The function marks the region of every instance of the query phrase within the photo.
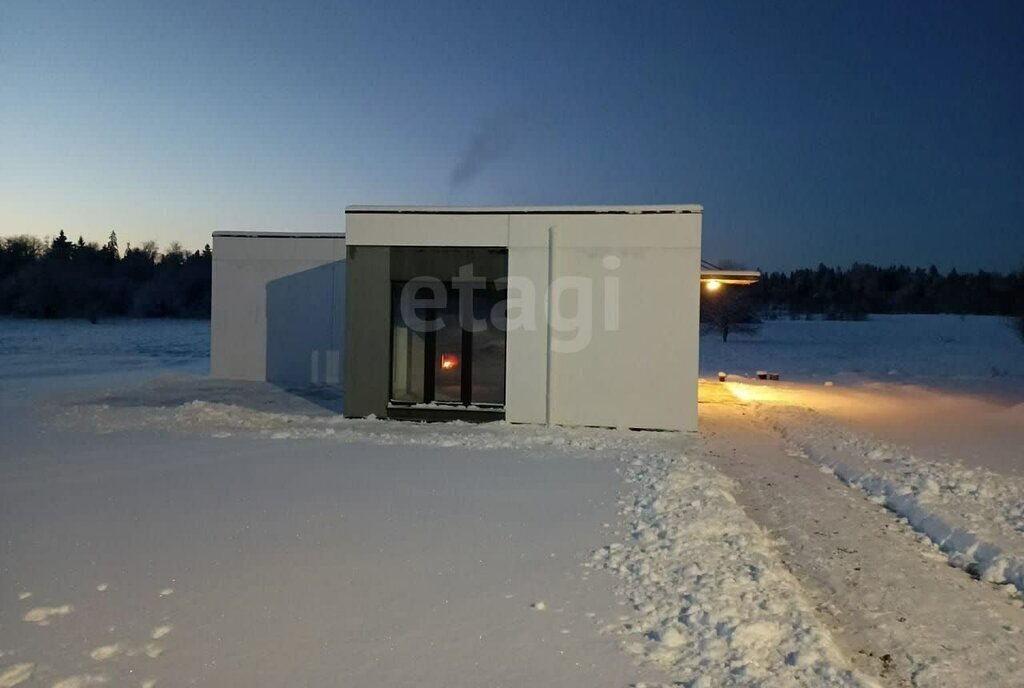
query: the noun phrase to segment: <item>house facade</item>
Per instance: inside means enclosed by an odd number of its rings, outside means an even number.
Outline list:
[[[657,206],[457,208],[352,206],[347,209],[345,236],[219,232],[214,234],[214,295],[211,370],[212,376],[344,386],[344,415],[420,420],[506,420],[510,422],[676,430],[696,430],[701,224],[700,205]]]

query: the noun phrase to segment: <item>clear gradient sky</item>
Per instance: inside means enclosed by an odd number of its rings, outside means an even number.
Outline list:
[[[343,230],[346,204],[576,204],[703,203],[705,256],[770,269],[859,261],[1005,270],[1024,265],[1024,2],[947,2],[526,2],[199,2],[0,1],[0,235],[57,233],[101,241],[114,228],[124,244],[149,239],[199,248],[214,229]]]

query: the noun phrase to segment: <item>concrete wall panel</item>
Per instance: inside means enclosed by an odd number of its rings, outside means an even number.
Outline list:
[[[390,370],[391,288],[389,247],[349,246],[348,251],[348,276],[347,285],[345,391],[344,411],[346,416],[364,417],[372,414],[382,418],[387,416]]]
[[[545,423],[547,419],[547,345],[546,304],[549,276],[548,237],[554,218],[546,216],[521,215],[510,217],[508,270],[509,278],[509,328],[506,341],[506,421],[518,423]]]
[[[351,213],[346,215],[346,235],[350,246],[431,246],[504,247],[508,245],[508,231],[509,215],[499,215],[369,213]]]
[[[550,371],[550,422],[558,424],[689,430],[697,428],[697,373],[699,334],[700,214],[603,216],[562,218],[553,230],[552,259],[555,288],[553,295]]]
[[[340,384],[344,345],[345,237],[262,236],[254,234],[245,236],[214,236],[211,330],[211,377],[302,384]]]

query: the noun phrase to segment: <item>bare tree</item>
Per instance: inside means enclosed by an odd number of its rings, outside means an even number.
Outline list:
[[[727,342],[731,333],[754,334],[760,329],[760,321],[750,287],[740,285],[728,285],[717,283],[709,283],[702,286],[700,302],[701,306],[700,318],[702,333],[715,332],[720,334],[723,342]],[[732,269],[743,269],[727,260],[719,263],[723,270]]]

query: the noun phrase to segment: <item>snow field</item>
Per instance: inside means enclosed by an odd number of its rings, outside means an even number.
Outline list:
[[[767,536],[744,513],[731,496],[731,484],[709,465],[686,458],[693,441],[675,434],[492,424],[418,424],[253,410],[234,404],[197,400],[174,406],[79,405],[69,410],[68,422],[110,431],[146,428],[222,437],[241,436],[280,440],[319,438],[335,441],[489,449],[508,448],[549,458],[567,454],[582,456],[613,452],[622,459],[622,474],[630,487],[621,509],[632,533],[628,540],[596,551],[587,567],[612,571],[619,577],[620,591],[634,610],[617,624],[604,624],[603,630],[618,635],[629,654],[669,671],[674,678],[693,686],[869,686],[874,684],[853,671],[803,596],[797,580],[784,569]],[[540,612],[548,606],[538,600],[532,607]]]
[[[89,671],[59,678],[54,667],[44,661],[21,662],[0,667],[0,688],[13,688],[24,684],[31,679],[37,679],[30,685],[50,685],[54,688],[81,688],[109,684],[112,680],[110,674],[98,671]],[[173,625],[165,624],[152,629],[150,640],[137,643],[118,641],[98,646],[84,653],[92,663],[99,665],[124,658],[145,657],[145,661],[154,660],[164,653],[164,645],[153,641],[165,638],[173,629]],[[55,625],[77,610],[71,603],[57,606],[29,608],[22,616],[22,622],[39,627]],[[18,594],[18,601],[25,603],[34,595],[27,591]],[[139,683],[130,684],[151,687],[156,685],[152,679],[144,679]],[[104,592],[109,586],[105,584],[100,584],[96,586],[98,592]],[[117,626],[110,626],[106,632],[114,632]],[[67,643],[61,643],[62,650],[67,651]],[[0,659],[4,658],[5,654],[17,654],[0,652]]]
[[[607,536],[600,524],[613,520],[620,482],[614,455],[600,448],[625,445],[629,433],[534,433],[510,427],[429,426],[369,420],[338,425],[333,415],[232,412],[224,418],[196,404],[190,424],[180,422],[187,403],[138,407],[140,388],[120,389],[97,414],[125,432],[95,435],[97,427],[53,428],[49,406],[39,434],[30,423],[5,420],[24,439],[9,445],[17,460],[1,464],[0,493],[11,538],[0,587],[1,673],[14,664],[35,663],[30,685],[48,686],[65,679],[106,679],[109,685],[137,686],[154,678],[162,685],[443,685],[455,687],[482,685],[618,685],[669,680],[656,666],[636,666],[618,651],[616,638],[600,634],[597,619],[612,619],[619,613],[612,576],[591,573],[579,565]],[[75,610],[42,628],[21,619],[31,608],[68,604]],[[176,391],[202,399],[190,380]],[[343,439],[380,436],[381,441],[347,442]],[[542,599],[544,611],[529,607]]]
[[[782,380],[846,382],[867,380],[922,383],[939,386],[974,387],[974,382],[1016,388],[1019,396],[1024,380],[1024,347],[1006,319],[993,316],[926,315],[872,315],[864,321],[791,320],[783,319],[765,321],[757,334],[732,334],[726,344],[714,336],[701,337],[700,368],[702,377],[714,379],[719,371],[753,377],[757,370],[779,371]]]

